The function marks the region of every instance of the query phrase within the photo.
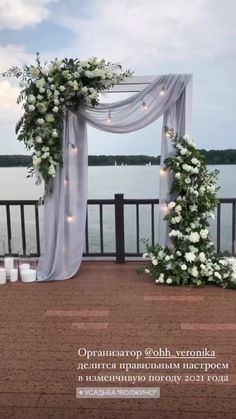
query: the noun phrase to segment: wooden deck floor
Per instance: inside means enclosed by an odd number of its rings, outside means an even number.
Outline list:
[[[136,274],[137,263],[131,262],[121,265],[110,262],[84,262],[79,274],[71,280],[41,284],[9,284],[0,287],[0,418],[21,419],[76,419],[116,419],[170,419],[232,419],[236,417],[236,362],[235,358],[236,340],[236,292],[210,286],[200,289],[181,287],[156,286],[148,276]],[[173,353],[177,350],[184,349],[195,350],[205,348],[216,351],[216,359],[204,360],[178,359],[178,362],[189,362],[229,363],[229,370],[211,370],[207,373],[202,370],[177,370],[131,371],[130,376],[144,375],[147,381],[151,375],[168,376],[172,375],[191,376],[203,375],[205,380],[209,376],[229,376],[229,383],[196,382],[164,383],[153,382],[139,383],[133,386],[148,386],[160,387],[160,399],[79,399],[75,397],[76,386],[132,386],[128,383],[78,383],[78,376],[95,375],[123,375],[118,371],[77,371],[78,363],[86,359],[79,358],[77,352],[80,347],[90,349],[113,350],[117,349],[136,350],[167,348]],[[90,362],[118,361],[110,358],[91,358]],[[122,358],[121,362],[136,362],[132,357]],[[157,359],[157,363],[170,361]],[[145,361],[143,357],[138,362]]]

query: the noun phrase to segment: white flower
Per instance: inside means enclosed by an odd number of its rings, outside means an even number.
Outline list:
[[[218,272],[214,272],[214,276],[218,278],[218,279],[222,279],[222,277],[220,273]]]
[[[61,104],[60,103],[60,102],[57,98],[56,100],[55,98],[54,103],[56,106]]]
[[[36,81],[36,87],[39,89],[43,88],[45,84],[45,80],[46,79],[42,78]]]
[[[191,252],[189,252],[185,253],[185,256],[184,256],[186,260],[187,261],[192,262],[190,261],[195,261],[196,257],[196,256],[195,254]]]
[[[165,256],[165,261],[168,261],[172,258],[168,255]]]
[[[196,158],[195,157],[191,159],[191,163],[195,165],[199,165],[200,163],[200,161]]]
[[[177,172],[175,175],[175,177],[176,179],[180,179],[181,175],[180,172]]]
[[[182,220],[182,216],[180,214],[179,216],[175,217],[175,222],[178,223]]]
[[[200,194],[204,194],[205,192],[205,187],[203,186],[202,185],[199,189]]]
[[[34,144],[34,142],[32,138],[30,138],[27,142],[28,147],[29,146],[33,146]]]
[[[45,118],[47,122],[53,122],[54,121],[54,117],[53,114],[49,113],[47,114],[46,114]]]
[[[181,212],[182,208],[181,205],[177,205],[175,209],[176,212]]]
[[[198,174],[199,173],[199,169],[197,167],[192,169],[192,173]]]
[[[158,263],[158,262],[156,258],[154,258],[152,259],[152,263],[155,267]]]
[[[53,129],[52,133],[52,137],[55,138],[59,137],[58,136],[58,133],[56,129]]]
[[[186,178],[185,181],[186,184],[190,184],[191,183],[191,179],[190,178]]]
[[[35,167],[39,166],[41,162],[41,158],[40,158],[35,155],[33,157],[33,166]]]
[[[143,258],[147,258],[149,256],[148,253],[144,253],[142,256]]]
[[[190,239],[188,240],[192,242],[195,243],[199,242],[200,238],[199,233],[197,232],[191,232],[188,238]]]
[[[144,272],[148,274],[150,273],[150,270],[146,268],[145,267],[145,271]]]
[[[50,85],[50,90],[55,90],[55,85],[53,84]]]
[[[39,144],[43,142],[41,141],[43,141],[41,136],[36,136],[35,140],[37,144],[38,142]]]
[[[180,151],[180,154],[183,155],[187,154],[188,150],[184,148],[183,147]]]
[[[84,72],[84,75],[89,78],[92,78],[93,76],[93,72],[92,72],[88,70]]]
[[[176,255],[178,256],[182,256],[182,253],[178,250],[177,252],[176,250]]]
[[[165,255],[165,252],[162,250],[158,252],[158,257],[159,259],[163,259]]]
[[[56,173],[55,169],[53,165],[50,165],[48,170],[48,174],[52,176],[53,177],[55,177]]]
[[[81,90],[82,95],[83,94],[86,94],[88,90],[88,88],[84,86]]]
[[[42,97],[39,93],[37,96],[37,98],[39,101],[43,99],[43,95]]]
[[[45,92],[45,88],[40,88],[39,91],[40,93],[44,93]]]
[[[42,159],[47,159],[50,155],[50,153],[49,152],[45,152],[42,156]]]
[[[59,89],[61,92],[65,91],[65,86],[61,85],[59,88]]]
[[[43,125],[44,123],[44,119],[42,118],[38,118],[37,121],[38,126],[39,125]]]
[[[168,284],[172,284],[172,279],[171,278],[167,278],[166,283]]]
[[[196,276],[197,278],[199,274],[197,268],[194,266],[191,271],[192,276],[196,278]]]
[[[191,207],[190,205],[190,210],[193,211],[197,211],[197,206],[196,205],[192,205]]]
[[[206,257],[204,253],[205,252],[200,252],[199,255],[199,259],[201,262],[205,262],[206,261]]]
[[[168,209],[170,209],[170,210],[174,208],[176,204],[174,203],[176,202],[171,201],[173,202],[169,202],[168,205]]]
[[[54,113],[58,113],[59,109],[57,106],[54,106],[52,110]]]
[[[48,82],[51,83],[53,82],[53,78],[52,77],[48,77]]]
[[[187,270],[187,265],[186,264],[182,264],[181,267],[182,270]]]
[[[31,112],[35,110],[35,106],[32,104],[28,106],[28,110]]]
[[[188,172],[190,172],[192,168],[190,168],[192,167],[187,164],[183,164],[182,169]]]
[[[160,277],[159,279],[159,283],[164,283],[165,282],[163,277]]]
[[[31,66],[30,70],[30,74],[34,77],[37,77],[38,76],[40,72],[38,68]]]
[[[27,102],[31,104],[34,104],[36,101],[36,99],[34,95],[30,94],[27,99]]]
[[[177,237],[182,238],[183,236],[183,234],[178,230],[173,230],[169,233],[169,237]]]
[[[200,236],[204,239],[206,239],[208,237],[209,231],[206,229],[202,229],[204,230],[200,230]]]

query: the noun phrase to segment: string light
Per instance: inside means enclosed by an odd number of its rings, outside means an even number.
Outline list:
[[[64,180],[64,185],[67,186],[69,182],[69,178],[67,176]]]
[[[79,147],[75,146],[77,145],[71,144],[72,149],[74,153],[79,153],[80,150]]]
[[[160,91],[160,96],[164,96],[166,92],[166,89],[164,85]]]
[[[112,122],[111,121],[111,112],[109,109],[107,120],[108,123]]]
[[[142,101],[142,106],[144,111],[147,111],[148,109],[148,107],[145,101],[143,99]]]
[[[167,211],[168,213],[168,206],[166,205],[162,205],[161,210],[162,208],[162,211],[166,213]]]
[[[69,223],[72,223],[74,219],[74,218],[69,212],[66,217],[66,221]]]

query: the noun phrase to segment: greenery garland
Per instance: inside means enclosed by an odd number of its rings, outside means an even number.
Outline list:
[[[32,157],[33,167],[30,168],[29,176],[36,174],[38,182],[42,177],[47,184],[56,174],[57,165],[63,165],[62,150],[63,128],[63,111],[64,107],[77,109],[79,105],[96,106],[99,102],[99,93],[110,88],[115,84],[132,75],[130,70],[122,72],[121,66],[107,62],[103,59],[99,60],[95,57],[90,58],[84,62],[77,59],[66,59],[60,60],[56,58],[48,63],[41,64],[38,52],[36,55],[36,65],[24,65],[22,69],[15,67],[10,68],[8,71],[2,74],[5,77],[16,77],[21,79],[20,86],[22,90],[17,100],[17,104],[23,102],[24,113],[16,126],[17,139],[24,142],[27,150],[33,150]]]
[[[154,277],[157,284],[167,284],[171,285],[190,284],[201,286],[207,283],[213,283],[222,287],[235,288],[236,283],[232,281],[233,273],[232,266],[226,258],[226,253],[216,254],[213,243],[210,238],[208,229],[210,217],[214,218],[214,211],[218,203],[216,181],[218,171],[211,172],[207,168],[202,155],[196,148],[195,142],[188,136],[178,137],[173,130],[166,129],[167,141],[172,141],[175,152],[174,156],[166,159],[164,170],[170,170],[173,175],[173,181],[170,193],[177,198],[170,202],[163,209],[166,213],[164,218],[169,224],[170,230],[169,235],[171,242],[170,246],[164,247],[158,244],[151,246],[147,243],[147,252],[142,256],[149,259],[148,265],[141,270]]]

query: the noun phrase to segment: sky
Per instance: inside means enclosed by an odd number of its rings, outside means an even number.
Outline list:
[[[6,71],[9,66],[28,64],[34,62],[36,50],[45,59],[71,57],[83,59],[93,56],[120,63],[124,69],[130,68],[137,75],[154,75],[174,73],[193,73],[193,137],[200,148],[213,149],[236,148],[235,122],[236,116],[236,0],[228,0],[80,0],[0,0],[0,72]],[[135,133],[118,135],[105,133],[89,128],[89,154],[141,154],[158,155],[160,151],[160,134],[161,120]],[[17,142],[14,130],[23,109],[15,103],[19,90],[16,81],[0,78],[0,154],[25,154],[24,146]]]

